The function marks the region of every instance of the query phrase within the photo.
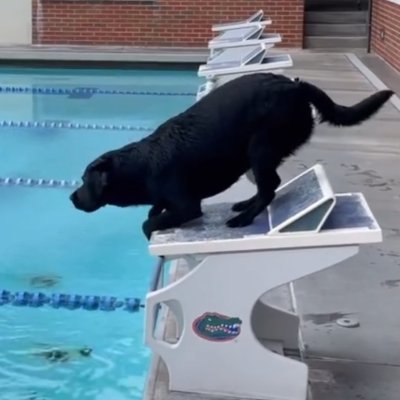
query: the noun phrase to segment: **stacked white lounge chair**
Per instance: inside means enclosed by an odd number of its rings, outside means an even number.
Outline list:
[[[281,35],[264,32],[265,28],[272,23],[271,19],[265,17],[263,10],[259,10],[248,18],[247,20],[213,25],[211,30],[218,35],[208,42],[208,46],[210,53],[206,64],[200,66],[198,72],[198,76],[206,79],[206,82],[199,87],[197,94],[197,100],[199,100],[215,88],[228,81],[244,74],[248,74],[258,72],[274,72],[281,73],[284,68],[293,67],[293,61],[289,54],[268,54],[266,53],[278,43],[282,41]]]

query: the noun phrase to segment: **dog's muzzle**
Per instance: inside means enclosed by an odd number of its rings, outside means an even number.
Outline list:
[[[73,203],[74,207],[82,211],[89,212],[93,212],[97,210],[101,207],[101,205],[93,203],[89,203],[82,200],[78,194],[78,191],[74,191],[69,197],[71,202]]]

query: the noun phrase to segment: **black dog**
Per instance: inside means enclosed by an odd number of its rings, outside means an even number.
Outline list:
[[[202,215],[201,204],[202,199],[218,194],[228,188],[251,168],[258,192],[251,198],[234,205],[233,210],[241,213],[227,222],[228,227],[247,226],[273,199],[281,178],[275,172],[284,159],[309,140],[314,128],[311,104],[317,109],[322,121],[338,126],[351,126],[368,119],[383,106],[393,93],[389,90],[379,91],[351,107],[336,105],[322,90],[308,83],[269,73],[258,73],[237,78],[214,90],[184,112],[168,120],[157,128],[155,132],[140,141],[106,153],[87,166],[83,176],[83,185],[70,196],[75,207],[86,212],[93,212],[106,205],[113,205],[123,207],[135,205],[153,205],[143,226],[144,235],[149,239],[153,231],[177,227]]]

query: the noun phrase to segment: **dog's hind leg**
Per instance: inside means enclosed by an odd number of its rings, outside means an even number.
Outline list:
[[[237,227],[246,226],[252,223],[255,217],[261,213],[271,202],[275,196],[275,191],[282,181],[276,171],[281,161],[281,159],[275,155],[269,145],[261,138],[256,136],[250,145],[249,150],[250,163],[253,171],[257,188],[257,194],[251,198],[242,202],[238,203],[234,206],[237,211],[242,211],[239,215],[227,221],[228,227]],[[238,207],[243,210],[237,210]]]
[[[234,212],[238,212],[243,211],[249,207],[256,198],[256,196],[252,196],[252,197],[246,200],[238,202],[234,204],[233,203],[232,209]],[[245,174],[248,180],[255,185],[256,184],[254,174],[251,168]]]
[[[261,179],[266,179],[269,181],[268,186],[271,185],[267,190],[261,190],[252,198],[238,204],[238,205],[243,207],[243,211],[235,217],[227,221],[227,226],[232,227],[241,227],[245,226],[250,225],[253,221],[271,202],[275,196],[275,190],[279,185],[281,181],[279,176],[275,170],[271,170],[266,173],[262,174],[263,178]]]
[[[152,232],[156,231],[161,230],[169,229],[178,227],[185,223],[200,217],[202,216],[202,213],[200,201],[193,201],[183,204],[175,205],[166,209],[166,211],[158,215],[153,216],[147,219],[143,224],[142,229],[147,239],[150,239]]]

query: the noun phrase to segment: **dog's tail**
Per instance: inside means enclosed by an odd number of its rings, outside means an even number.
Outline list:
[[[364,99],[358,103],[352,106],[345,106],[337,104],[322,90],[315,86],[309,83],[301,81],[297,81],[309,102],[312,103],[317,110],[321,117],[321,122],[327,122],[333,125],[340,126],[349,126],[358,124],[368,119],[376,113],[394,93],[392,90],[382,90],[375,93]]]

